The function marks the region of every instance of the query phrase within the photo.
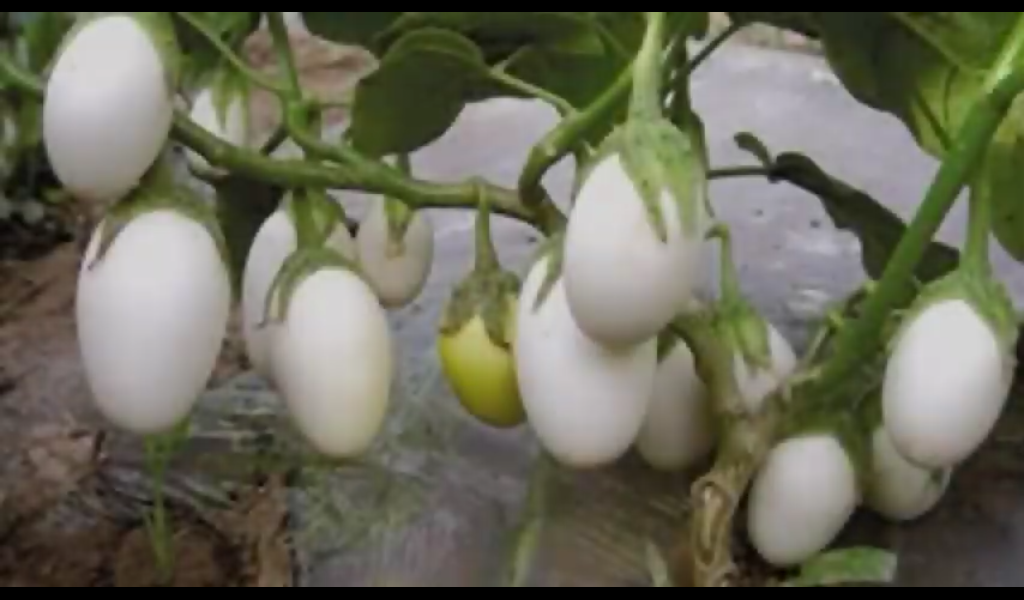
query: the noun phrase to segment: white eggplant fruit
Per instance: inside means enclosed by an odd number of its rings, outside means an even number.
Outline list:
[[[664,471],[674,471],[692,468],[712,452],[716,438],[716,428],[709,392],[696,370],[695,359],[689,347],[680,339],[658,365],[655,378],[653,395],[644,424],[636,444],[639,454],[653,468]]]
[[[999,336],[975,308],[968,301],[954,298],[933,303],[910,320],[900,332],[888,363],[883,384],[883,419],[895,446],[909,461],[926,468],[938,469],[958,466],[976,452],[992,432],[1005,406],[1012,376]]]
[[[881,426],[876,429],[872,439],[872,463],[870,477],[865,496],[865,504],[873,511],[894,522],[909,522],[919,519],[934,509],[944,496],[951,482],[952,469],[931,470],[915,465],[904,458],[894,446],[887,430]]]
[[[261,227],[253,241],[243,273],[242,294],[243,334],[247,355],[254,369],[260,376],[269,381],[273,380],[270,357],[269,337],[273,324],[265,321],[267,297],[275,278],[287,259],[297,248],[297,230],[286,208],[281,208],[274,212]],[[327,244],[347,259],[355,261],[357,253],[355,243],[351,235],[344,226],[337,226]]]
[[[751,490],[748,512],[748,531],[753,545],[762,558],[775,567],[788,568],[798,566],[827,548],[837,538],[853,515],[859,503],[858,478],[854,464],[838,439],[831,434],[799,436],[783,441],[772,450],[757,476]]]
[[[704,224],[703,201],[696,200],[698,220],[695,233],[684,231],[677,199],[667,187],[661,194],[659,201],[667,232],[667,241],[662,241],[651,223],[646,206],[618,153],[612,153],[600,161],[582,184],[571,213],[565,239],[564,272],[566,294],[574,318],[584,332],[598,343],[614,347],[628,347],[648,341],[659,334],[685,306],[699,282],[704,255]]]
[[[392,346],[387,318],[372,290],[359,275],[343,268],[321,268],[305,277],[298,283],[279,323],[273,329],[270,354],[274,380],[299,430],[318,452],[333,459],[355,458],[363,455],[371,448],[384,425],[390,401],[393,360]]]
[[[95,261],[100,246],[102,223],[90,242],[79,275],[76,310],[78,336],[86,376],[99,411],[117,427],[142,436],[168,432],[185,419],[209,381],[226,335],[232,299],[230,276],[216,242],[204,225],[174,210],[154,210],[137,216],[121,231],[100,261]]]
[[[359,264],[384,306],[389,309],[401,308],[416,299],[423,289],[429,276],[434,257],[434,230],[428,215],[422,211],[413,212],[400,240],[393,236],[385,201],[381,199],[371,207],[366,219],[360,224],[356,239]]]
[[[43,109],[43,139],[50,163],[62,185],[79,199],[102,202],[115,201],[127,195],[156,161],[166,144],[172,123],[175,73],[164,61],[168,57],[151,33],[135,16],[117,14],[96,18],[75,31],[58,57],[48,78]]]
[[[542,444],[558,462],[571,468],[598,468],[615,462],[628,452],[640,431],[653,393],[655,372],[657,365],[657,339],[625,350],[614,350],[600,345],[584,334],[572,317],[561,277],[557,279],[542,303],[536,307],[552,259],[549,255],[536,262],[524,283],[519,303],[513,347],[520,392],[529,422]]]

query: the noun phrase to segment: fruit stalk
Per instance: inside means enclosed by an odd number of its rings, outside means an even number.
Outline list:
[[[967,239],[962,260],[965,267],[980,275],[988,275],[991,270],[991,262],[989,252],[992,227],[992,199],[990,191],[983,181],[979,179],[970,197],[970,209]]]
[[[647,17],[647,30],[634,67],[632,98],[630,113],[631,118],[639,120],[654,120],[662,115],[661,91],[662,87],[662,57],[666,27],[666,12],[648,12]]]

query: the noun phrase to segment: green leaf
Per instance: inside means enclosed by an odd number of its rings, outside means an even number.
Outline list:
[[[308,30],[316,36],[341,44],[361,46],[375,52],[382,50],[377,42],[379,36],[390,28],[405,12],[303,12],[302,16]]]
[[[459,33],[476,43],[482,50],[488,64],[504,60],[523,47],[535,45],[556,44],[572,39],[577,48],[592,51],[601,48],[601,41],[588,13],[564,12],[409,12],[403,14],[383,36],[381,42],[386,45],[412,32],[427,28],[440,28]]]
[[[391,48],[376,71],[361,81],[356,92],[349,135],[354,146],[364,152],[377,156],[399,153],[410,153],[442,136],[458,117],[467,102],[497,92],[497,86],[491,82],[483,56],[473,42],[456,33],[439,29],[425,29],[408,34]]]
[[[854,548],[825,553],[805,564],[797,577],[784,583],[784,587],[811,588],[855,584],[893,584],[897,575],[898,559],[893,553],[873,548]]]
[[[906,226],[898,216],[881,203],[870,196],[830,176],[809,157],[797,153],[785,153],[777,157],[774,164],[773,178],[787,181],[817,196],[837,228],[849,231],[859,238],[862,248],[862,261],[868,275],[875,280],[880,279],[896,247],[905,233]],[[929,247],[924,258],[917,267],[916,276],[923,282],[928,282],[941,278],[959,265],[959,252],[935,241]]]
[[[1022,13],[993,13],[971,12],[949,13],[908,12],[894,13],[851,13],[813,13],[830,62],[847,89],[862,102],[901,119],[923,149],[940,160],[945,156],[950,143],[962,125],[969,109],[984,90],[985,80]],[[988,155],[989,167],[985,175],[994,198],[994,233],[1004,248],[1019,261],[1024,262],[1024,171],[1019,168],[1024,151],[1024,100],[1018,99],[996,136]]]

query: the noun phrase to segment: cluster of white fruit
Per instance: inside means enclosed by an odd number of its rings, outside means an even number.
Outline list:
[[[258,372],[277,385],[300,429],[317,449],[330,456],[346,457],[365,452],[380,429],[389,403],[392,361],[391,341],[384,310],[411,302],[425,284],[433,254],[433,227],[423,214],[413,214],[402,239],[394,239],[379,201],[354,240],[341,221],[326,244],[359,267],[320,269],[299,282],[283,321],[265,320],[265,308],[273,279],[297,244],[296,228],[285,207],[275,212],[260,229],[246,261],[241,302],[247,350]],[[171,430],[187,418],[210,378],[225,339],[232,307],[231,277],[216,235],[216,223],[165,200],[135,211],[121,228],[112,230],[105,221],[96,230],[81,267],[77,301],[77,321],[84,366],[98,408],[114,425],[141,435],[157,435]],[[176,95],[176,76],[160,42],[168,32],[134,14],[109,14],[85,22],[70,33],[47,81],[44,111],[44,140],[50,161],[64,187],[81,200],[116,206],[130,199],[167,148]],[[212,133],[240,147],[251,144],[245,95],[230,96],[221,111],[212,89],[203,89],[192,102],[192,119]],[[193,165],[208,166],[200,155],[189,153]]]

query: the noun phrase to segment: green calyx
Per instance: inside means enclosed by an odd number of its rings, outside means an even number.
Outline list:
[[[110,209],[106,215],[101,229],[98,250],[94,260],[87,268],[93,269],[96,263],[102,261],[120,234],[132,221],[140,216],[154,211],[171,210],[191,219],[204,227],[212,238],[220,254],[225,268],[230,272],[230,251],[225,237],[218,221],[215,208],[190,189],[175,182],[166,156],[160,158],[143,179],[142,183],[130,194]],[[233,290],[237,298],[238,288]]]
[[[453,336],[461,332],[468,323],[478,316],[482,319],[489,338],[498,347],[509,350],[512,345],[510,319],[514,318],[514,307],[520,291],[521,283],[513,273],[501,269],[488,272],[474,271],[461,283],[455,288],[443,315],[439,330],[442,335]]]
[[[768,325],[764,318],[745,302],[731,303],[719,303],[715,318],[716,328],[723,340],[746,364],[750,370],[770,370],[773,366],[773,362]]]
[[[345,214],[341,204],[335,201],[323,190],[318,189],[304,188],[293,192],[285,201],[285,207],[297,231],[299,247],[318,248],[324,246],[337,229],[345,226]]]
[[[239,102],[244,114],[244,122],[249,124],[250,116],[250,87],[246,77],[230,66],[226,65],[215,71],[210,85],[215,112],[219,123],[222,128],[227,128],[229,113],[233,103]],[[248,139],[248,130],[245,135]]]
[[[666,330],[658,336],[657,345],[657,355],[659,364],[665,360],[674,351],[678,344],[683,343],[679,336],[673,330]]]
[[[274,278],[266,299],[263,325],[272,322],[283,322],[287,316],[291,301],[298,287],[309,277],[323,269],[338,269],[351,272],[365,281],[365,279],[353,263],[331,248],[325,246],[309,248],[300,248],[288,257]]]
[[[387,196],[384,200],[384,210],[387,221],[389,253],[393,256],[399,256],[404,254],[405,238],[415,213],[405,203]]]
[[[865,419],[863,413],[857,411],[837,410],[831,407],[809,403],[803,403],[804,410],[790,414],[781,431],[781,439],[822,435],[833,436],[844,449],[854,468],[860,490],[866,490],[870,484],[873,459],[872,436],[874,429]]]
[[[632,119],[615,131],[609,141],[602,149],[601,158],[605,158],[608,152],[618,152],[625,170],[645,206],[651,226],[662,241],[667,241],[668,233],[666,218],[662,206],[662,196],[667,193],[676,205],[682,234],[690,238],[702,235],[708,195],[707,165],[702,155],[702,145],[693,131],[684,132],[667,119],[659,117],[651,120]]]
[[[951,300],[961,300],[969,304],[990,326],[1007,355],[1012,355],[1019,336],[1018,321],[1013,302],[1009,293],[1004,284],[993,276],[967,267],[955,271],[943,278],[932,282],[919,296],[914,304],[904,316],[901,326],[895,330],[889,341],[890,347],[895,343],[903,329],[913,323],[916,318],[930,307],[938,303]]]
[[[535,313],[545,303],[554,286],[562,275],[564,256],[564,232],[558,232],[547,239],[540,247],[530,263],[529,270],[533,270],[542,260],[548,260],[546,273],[534,304],[530,309]]]

